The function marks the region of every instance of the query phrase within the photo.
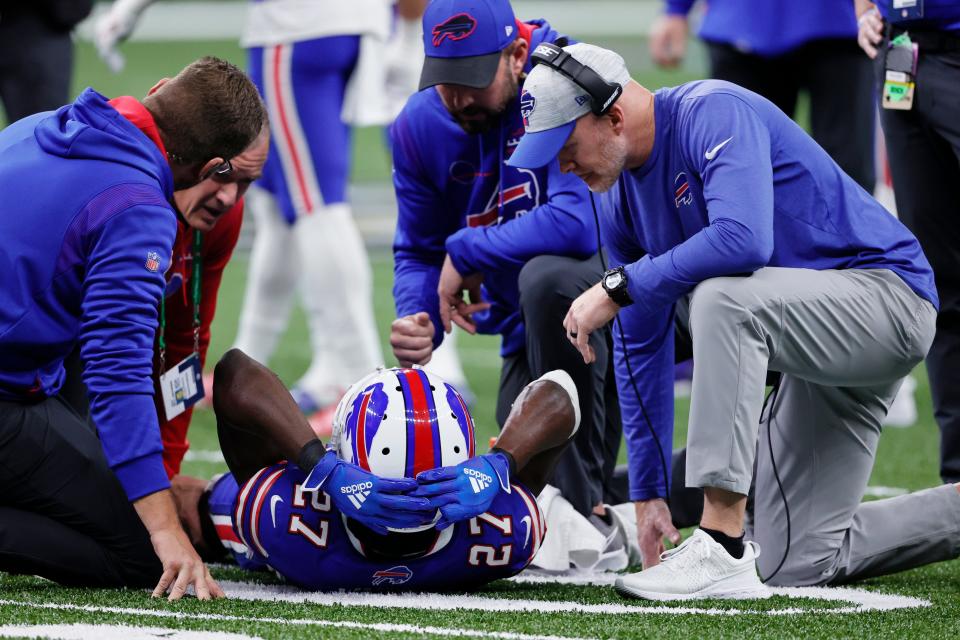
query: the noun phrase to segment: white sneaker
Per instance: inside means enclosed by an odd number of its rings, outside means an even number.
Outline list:
[[[753,541],[747,541],[742,559],[735,559],[707,533],[697,529],[692,536],[677,547],[662,554],[660,564],[640,572],[617,578],[615,589],[624,596],[652,600],[685,600],[711,598],[724,599],[759,599],[768,598],[772,595],[768,588],[761,583],[754,563],[760,552],[759,546]]]

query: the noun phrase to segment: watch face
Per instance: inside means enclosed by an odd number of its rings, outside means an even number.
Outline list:
[[[604,285],[606,289],[610,290],[615,289],[620,286],[623,281],[623,274],[619,272],[615,272],[608,275],[604,277]]]

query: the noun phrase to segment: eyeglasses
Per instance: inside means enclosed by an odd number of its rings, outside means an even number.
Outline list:
[[[202,182],[211,177],[222,179],[228,178],[233,172],[233,166],[229,160],[225,160],[200,176],[198,182]],[[167,155],[170,160],[178,164],[188,164],[183,158],[177,154],[172,153],[168,151]]]
[[[211,177],[218,179],[224,179],[229,177],[233,172],[233,166],[229,160],[225,160],[225,161],[215,166],[199,178],[201,182]]]

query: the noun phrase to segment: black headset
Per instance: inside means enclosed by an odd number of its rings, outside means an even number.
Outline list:
[[[611,107],[623,92],[623,88],[620,84],[608,82],[601,77],[596,71],[578,61],[567,52],[555,44],[547,43],[541,43],[535,49],[531,57],[533,65],[544,64],[567,77],[587,92],[591,100],[591,110],[594,115],[601,116],[608,112]]]

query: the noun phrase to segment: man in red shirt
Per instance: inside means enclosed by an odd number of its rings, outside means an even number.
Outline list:
[[[89,88],[71,105],[17,121],[0,132],[0,171],[2,256],[16,256],[17,269],[2,269],[5,314],[0,319],[4,356],[0,373],[0,487],[4,496],[0,525],[0,571],[42,576],[69,585],[146,587],[155,585],[154,594],[179,599],[191,584],[200,600],[223,595],[181,528],[162,461],[162,445],[153,401],[152,345],[178,220],[169,202],[175,190],[202,183],[213,192],[221,185],[206,183],[211,174],[226,182],[233,170],[229,161],[249,147],[266,121],[263,104],[248,77],[235,66],[216,58],[201,58],[170,79],[159,82],[142,101],[126,97],[111,101]],[[63,395],[66,358],[79,351],[88,418]]]
[[[174,192],[174,200],[179,216],[170,269],[166,274],[164,339],[165,343],[164,365],[161,372],[160,361],[159,332],[155,344],[154,369],[159,375],[175,366],[194,352],[194,313],[192,292],[194,231],[202,233],[199,309],[199,329],[197,347],[201,367],[205,359],[210,339],[210,329],[215,312],[217,295],[224,269],[231,256],[240,234],[244,205],[243,196],[252,182],[259,179],[269,149],[269,134],[266,126],[255,141],[239,155],[231,159],[233,173],[227,181],[213,175],[194,187]],[[158,380],[155,376],[155,401],[159,417],[165,470],[171,479],[179,473],[182,460],[189,446],[186,436],[192,416],[192,405],[174,418],[167,420]],[[214,191],[211,184],[220,181],[220,188]]]

